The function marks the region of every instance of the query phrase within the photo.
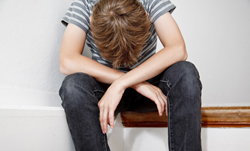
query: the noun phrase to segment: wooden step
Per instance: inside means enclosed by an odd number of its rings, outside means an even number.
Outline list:
[[[202,107],[201,111],[202,121],[201,119],[202,127],[250,127],[250,106],[240,106],[238,107]],[[145,113],[127,111],[121,113],[122,121],[123,125],[126,127],[167,127],[168,125],[168,120],[166,115],[164,113],[162,117],[159,116],[157,111],[153,112],[143,112]]]

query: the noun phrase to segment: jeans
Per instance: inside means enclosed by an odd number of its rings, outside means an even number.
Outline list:
[[[199,74],[196,68],[192,63],[186,61],[182,61],[174,64],[160,74],[153,78],[148,80],[148,82],[159,87],[167,97],[168,119],[168,141],[169,151],[201,151],[201,92],[202,86],[199,78]],[[101,83],[97,81],[89,75],[82,73],[77,73],[66,76],[59,91],[62,101],[62,105],[65,110],[67,121],[76,150],[77,151],[109,151],[110,149],[107,142],[106,134],[103,134],[100,126],[98,102],[102,97],[109,86],[109,85]],[[154,102],[136,92],[133,88],[127,88],[114,114],[124,111],[133,111],[144,112],[158,110]]]

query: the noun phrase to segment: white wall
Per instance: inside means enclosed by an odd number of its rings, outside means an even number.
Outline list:
[[[181,0],[171,0],[177,7],[173,14],[183,34],[189,55],[189,60],[193,62],[199,70],[203,84],[203,106],[250,105],[249,97],[250,85],[250,73],[249,69],[250,61],[247,57],[250,55],[250,8],[250,0],[244,0],[235,1],[229,0],[213,0],[207,1],[193,0],[189,1]],[[64,77],[59,71],[59,51],[63,32],[65,28],[60,22],[60,20],[73,0],[46,0],[40,1],[24,0],[20,1],[8,0],[0,0],[0,16],[1,20],[0,25],[0,87],[8,87],[20,89],[29,89],[57,93],[58,90]],[[162,48],[159,45],[158,49]]]
[[[181,0],[173,0],[171,1],[178,6],[173,15],[181,29],[183,35],[186,42],[189,55],[189,60],[195,63],[200,72],[202,83],[203,81],[203,106],[211,106],[250,105],[249,97],[250,85],[250,73],[249,69],[250,61],[247,57],[250,55],[250,28],[250,0],[240,0],[236,1],[228,0],[215,0],[205,1],[193,0],[189,1]],[[63,32],[65,28],[61,25],[60,20],[68,8],[72,0],[43,0],[41,1],[29,0],[16,1],[12,0],[0,0],[0,101],[8,101],[12,106],[14,103],[13,98],[19,101],[18,105],[29,104],[26,100],[39,101],[43,105],[43,101],[54,100],[59,88],[64,77],[59,71],[59,51]],[[249,135],[249,129],[202,129],[202,143],[205,150],[219,150],[228,149],[245,151],[250,145],[246,142]],[[125,150],[140,149],[144,150],[140,143],[141,139],[150,146],[158,143],[162,148],[166,149],[167,147],[163,140],[166,140],[166,128],[157,130],[145,129],[136,130],[134,129],[125,129],[124,134],[124,146]],[[59,143],[70,141],[68,132],[56,136],[66,136]],[[109,143],[116,148],[121,142],[114,141]],[[53,117],[52,122],[48,119],[51,124],[58,123]],[[33,124],[24,131],[33,130]],[[14,122],[3,115],[4,120]],[[117,135],[110,138],[115,140]],[[8,128],[4,132],[8,135]],[[64,132],[67,128],[61,127]],[[43,121],[44,127],[48,126]],[[21,139],[21,135],[15,139]],[[160,138],[161,142],[155,141]],[[162,47],[159,44],[158,50]],[[54,106],[58,106],[57,101]],[[138,143],[130,142],[133,140]],[[90,55],[87,51],[85,54]]]
[[[211,0],[207,1],[201,0],[172,0],[173,3],[177,5],[177,7],[173,15],[178,23],[185,39],[189,56],[188,60],[192,61],[196,65],[200,72],[201,79],[203,83],[203,106],[233,106],[250,105],[250,79],[249,81],[250,73],[250,61],[249,57],[250,53],[250,0],[240,0],[236,1],[230,0]]]
[[[51,92],[57,92],[64,76],[59,71],[59,51],[64,28],[60,22],[60,18],[63,16],[70,4],[71,0],[44,0],[40,1],[28,0],[17,1],[13,0],[0,0],[0,16],[1,20],[0,25],[0,49],[1,53],[0,58],[0,85],[2,86],[26,89],[33,89]]]

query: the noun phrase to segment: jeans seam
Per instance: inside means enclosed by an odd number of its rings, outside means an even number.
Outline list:
[[[170,138],[169,137],[170,141],[170,145],[169,143],[170,147],[169,146],[170,150],[171,151],[173,151],[173,140],[172,136],[173,138],[172,129],[172,123],[171,125],[172,121],[171,113],[172,109],[172,105],[170,101],[169,102],[169,110],[170,108],[169,115],[169,128],[170,136],[169,134]]]
[[[167,84],[165,85],[167,85],[170,90],[171,88],[171,82],[170,84],[169,80],[161,80],[159,81]]]
[[[107,134],[103,134],[103,138],[104,148],[105,151],[108,151],[107,142],[106,143],[107,140],[105,135]],[[96,97],[96,94],[94,93],[99,92],[105,94],[105,92],[101,90],[100,90],[95,87],[95,88],[92,92]]]
[[[101,90],[96,89],[92,91],[94,92],[92,93],[97,92],[105,93],[105,92]]]
[[[107,149],[107,143],[105,141],[105,135],[107,134],[103,134],[103,138],[104,146],[105,151],[109,151]]]

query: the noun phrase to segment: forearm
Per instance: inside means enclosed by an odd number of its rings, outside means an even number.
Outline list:
[[[132,87],[137,85],[136,84],[143,82],[147,80],[156,76],[162,72],[168,67],[177,62],[180,61],[186,60],[187,56],[185,48],[185,46],[181,45],[180,46],[172,47],[168,48],[168,47],[163,48],[163,49],[154,55],[146,61],[136,68],[127,73],[116,80],[116,83],[118,83],[125,89],[128,87]]]
[[[169,66],[174,63],[178,61],[185,60],[186,58],[185,51],[185,47],[184,49],[176,47],[169,48],[165,48],[156,54],[136,68],[123,75],[112,83],[100,101],[99,100],[98,106],[100,110],[100,122],[104,135],[107,131],[107,121],[113,129],[114,125],[114,113],[124,92],[127,87],[131,87],[135,89],[139,93],[155,102],[160,116],[163,114],[165,109],[167,114],[167,97],[162,93],[161,89],[146,82],[142,82],[157,75],[167,68]]]
[[[112,84],[112,83],[123,75],[126,74],[122,72],[105,66],[91,59],[81,55],[73,55],[69,56],[69,55],[66,57],[62,57],[60,60],[60,70],[62,73],[67,75],[72,74],[78,72],[82,72],[88,74],[96,79],[97,81],[108,84]]]

